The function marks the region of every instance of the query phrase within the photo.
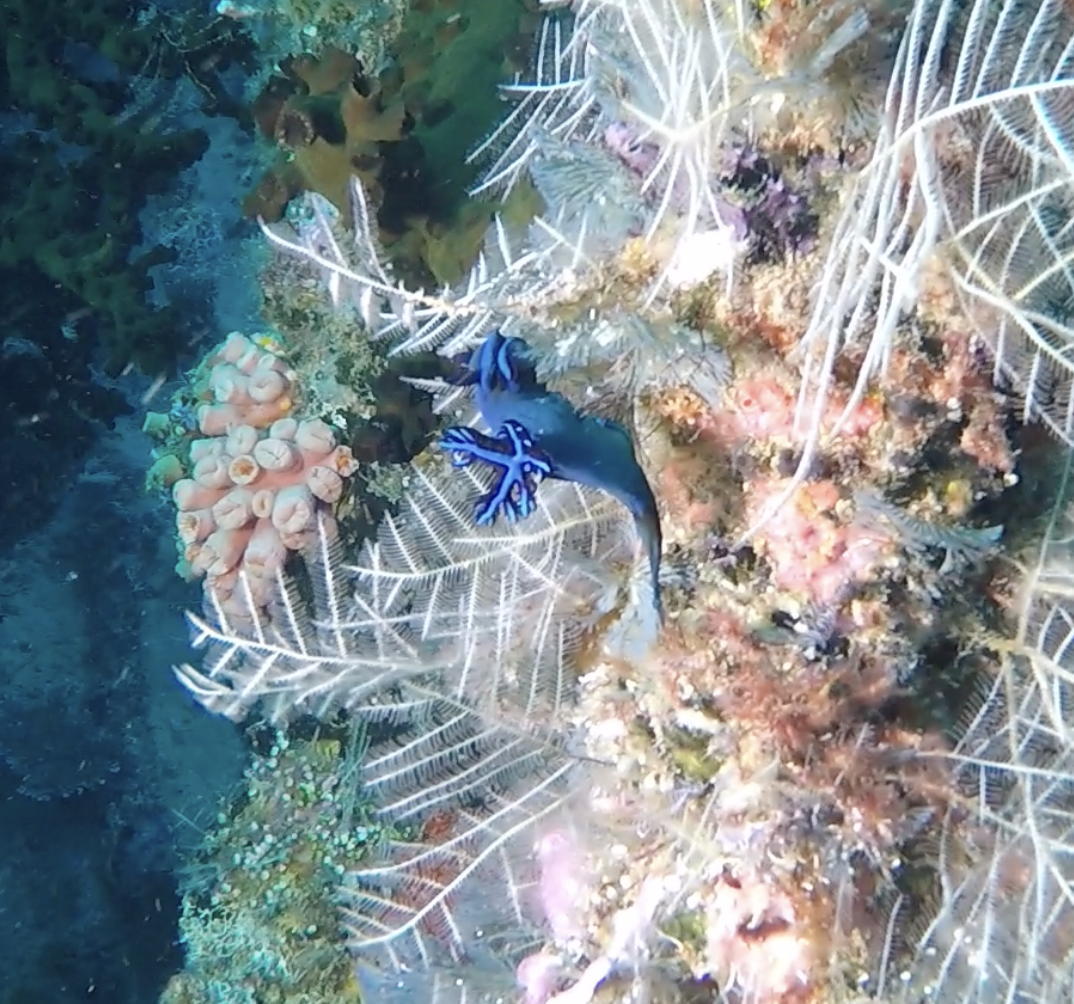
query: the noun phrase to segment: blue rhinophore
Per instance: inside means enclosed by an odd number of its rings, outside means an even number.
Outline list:
[[[522,339],[505,337],[498,331],[492,331],[476,349],[454,359],[460,370],[453,382],[458,386],[468,386],[477,385],[481,393],[505,392],[516,393],[524,390],[523,385],[532,386],[536,384],[536,376],[528,354],[528,347]]]
[[[475,458],[497,469],[497,476],[489,492],[479,500],[475,508],[475,522],[479,525],[492,524],[501,511],[510,523],[530,515],[536,507],[536,489],[541,480],[552,473],[552,466],[546,457],[534,447],[533,440],[525,428],[515,421],[506,421],[496,437],[486,435],[468,427],[457,426],[446,429],[439,442],[440,447],[448,452],[453,466],[459,468],[468,466]]]

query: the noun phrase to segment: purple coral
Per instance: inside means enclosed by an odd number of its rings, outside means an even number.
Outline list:
[[[770,162],[751,147],[738,147],[728,152],[723,163],[715,172],[710,191],[710,211],[717,222],[731,228],[737,241],[751,240],[751,260],[758,261],[780,258],[790,253],[805,253],[812,249],[816,241],[817,217],[810,209],[805,195],[791,187]],[[606,145],[632,173],[642,179],[643,192],[655,198],[652,181],[663,171],[660,145],[644,138],[624,122],[614,122],[605,128],[603,136]],[[677,175],[672,181],[668,203],[679,212],[687,210],[689,201],[686,178]],[[731,189],[742,195],[741,201],[730,198],[721,189]]]
[[[728,152],[721,175],[724,182],[742,192],[746,198],[744,212],[747,228],[753,239],[752,261],[760,261],[781,258],[790,253],[806,253],[815,246],[818,221],[817,215],[811,210],[805,195],[791,187],[769,160],[750,147],[742,147]]]
[[[661,163],[662,155],[659,145],[643,138],[627,124],[622,122],[612,122],[604,131],[604,141],[609,150],[615,154],[632,173],[643,179],[643,193],[655,200],[658,195],[651,190],[651,182],[663,169]],[[716,191],[710,191],[710,206],[715,222],[732,229],[735,239],[742,240],[748,235],[748,224],[743,209]],[[688,178],[681,174],[675,174],[671,183],[669,205],[681,212],[686,211],[690,202]]]

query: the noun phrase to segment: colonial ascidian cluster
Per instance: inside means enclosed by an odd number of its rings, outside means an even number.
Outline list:
[[[268,606],[288,552],[308,547],[319,509],[330,520],[328,508],[342,497],[345,480],[358,469],[348,446],[338,445],[336,433],[323,420],[295,418],[293,375],[282,357],[258,347],[242,334],[233,333],[206,359],[202,396],[208,399],[196,408],[197,427],[204,437],[190,443],[191,476],[176,481],[172,487],[178,536],[184,547],[183,558],[192,575],[205,576],[205,589],[211,600],[233,616],[247,616],[251,599],[255,606]],[[235,595],[242,572],[243,589]]]

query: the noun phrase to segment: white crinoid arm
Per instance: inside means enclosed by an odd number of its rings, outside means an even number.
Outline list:
[[[1072,293],[1070,208],[1074,196],[1074,20],[1061,4],[976,3],[964,12],[951,3],[923,0],[913,6],[888,92],[886,122],[875,151],[843,213],[818,290],[817,305],[804,341],[813,367],[803,385],[806,399],[824,389],[831,346],[856,340],[868,346],[854,397],[859,399],[869,378],[882,368],[902,313],[911,309],[921,288],[923,271],[933,254],[940,254],[958,288],[996,313],[980,313],[981,333],[997,352],[997,369],[1028,377],[1034,368],[1068,367],[1073,334],[1066,315]],[[1027,350],[1035,359],[1027,368],[1014,359]]]
[[[914,976],[895,999],[919,1001],[924,990],[931,999],[976,1004],[999,1000],[1066,1001],[1074,991],[1074,746],[1070,709],[1074,703],[1074,547],[1067,499],[1070,474],[1069,458],[1060,498],[1034,561],[1025,569],[1013,639],[996,639],[994,661],[983,669],[970,715],[956,728],[957,742],[949,753],[936,753],[950,768],[962,800],[949,808],[934,852],[938,881],[935,909],[898,968]]]
[[[1074,14],[1058,0],[1029,3],[978,0],[966,8],[944,0],[919,0],[912,6],[889,82],[881,130],[869,162],[853,182],[837,220],[814,295],[814,306],[800,345],[801,379],[796,422],[804,447],[795,484],[808,472],[824,437],[837,434],[874,379],[883,372],[901,331],[926,296],[949,301],[959,317],[951,319],[991,348],[996,378],[1024,400],[1024,417],[1041,420],[1074,445],[1074,269],[1074,221]],[[837,360],[848,347],[854,351],[858,375],[838,422],[823,428]]]

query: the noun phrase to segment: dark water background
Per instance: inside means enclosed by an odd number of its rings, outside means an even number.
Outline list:
[[[251,130],[224,106],[243,87],[241,70],[226,60],[186,73],[178,40],[160,37],[169,12],[148,32],[127,4],[8,3],[0,8],[9,49],[0,85],[0,391],[0,959],[1,1004],[63,1004],[78,1001],[137,1004],[155,1001],[168,975],[182,964],[177,925],[182,859],[199,840],[241,774],[243,749],[234,727],[197,709],[172,678],[170,667],[188,657],[182,610],[198,603],[199,589],[174,575],[173,517],[164,498],[143,488],[151,443],[140,431],[143,412],[168,400],[177,374],[223,334],[257,318],[256,241],[238,206],[258,157]],[[111,311],[75,277],[80,265],[122,277],[115,288],[130,301]],[[142,161],[131,156],[133,130],[158,141]],[[203,137],[169,159],[164,139],[184,134]],[[89,129],[86,107],[102,112],[104,123]],[[116,335],[122,319],[143,338]],[[134,264],[148,250],[161,264]]]

